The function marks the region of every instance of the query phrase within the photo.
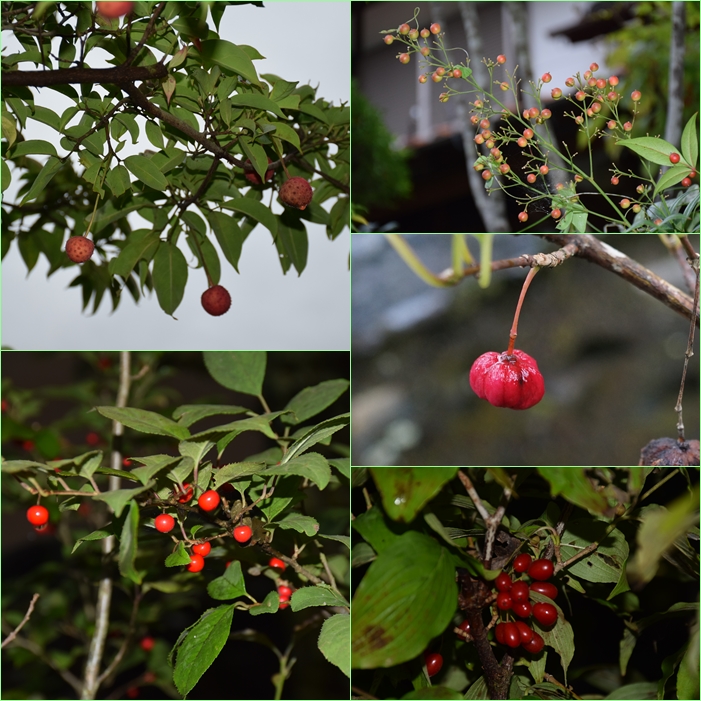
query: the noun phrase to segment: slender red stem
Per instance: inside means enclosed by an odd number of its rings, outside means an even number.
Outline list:
[[[507,351],[507,355],[511,355],[513,351],[517,334],[518,321],[522,305],[528,288],[533,278],[540,268],[536,266],[531,268],[523,284],[510,333],[510,339]]]

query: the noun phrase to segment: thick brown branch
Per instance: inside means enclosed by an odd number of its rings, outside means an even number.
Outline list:
[[[75,68],[39,71],[2,71],[2,86],[7,87],[45,87],[69,84],[80,84],[89,83],[122,85],[139,81],[165,78],[168,73],[167,67],[160,64],[155,64],[148,66],[121,66],[105,69],[83,68]]]

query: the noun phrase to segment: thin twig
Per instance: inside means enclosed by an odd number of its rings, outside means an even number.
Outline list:
[[[38,593],[34,593],[24,617],[17,627],[5,638],[0,647],[4,648],[8,644],[14,640],[19,632],[28,621],[32,614],[37,600],[41,595]]]

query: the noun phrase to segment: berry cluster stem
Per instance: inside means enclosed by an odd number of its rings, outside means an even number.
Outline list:
[[[510,338],[507,352],[508,356],[512,354],[517,336],[517,330],[519,317],[522,305],[528,288],[533,278],[540,268],[536,266],[531,268],[524,282],[519,299],[509,337]]]

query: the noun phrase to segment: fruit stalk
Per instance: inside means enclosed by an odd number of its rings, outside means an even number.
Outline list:
[[[524,282],[519,299],[509,337],[510,338],[507,350],[508,355],[512,355],[517,335],[518,322],[522,305],[528,288],[533,278],[540,268],[536,266],[531,268]]]

